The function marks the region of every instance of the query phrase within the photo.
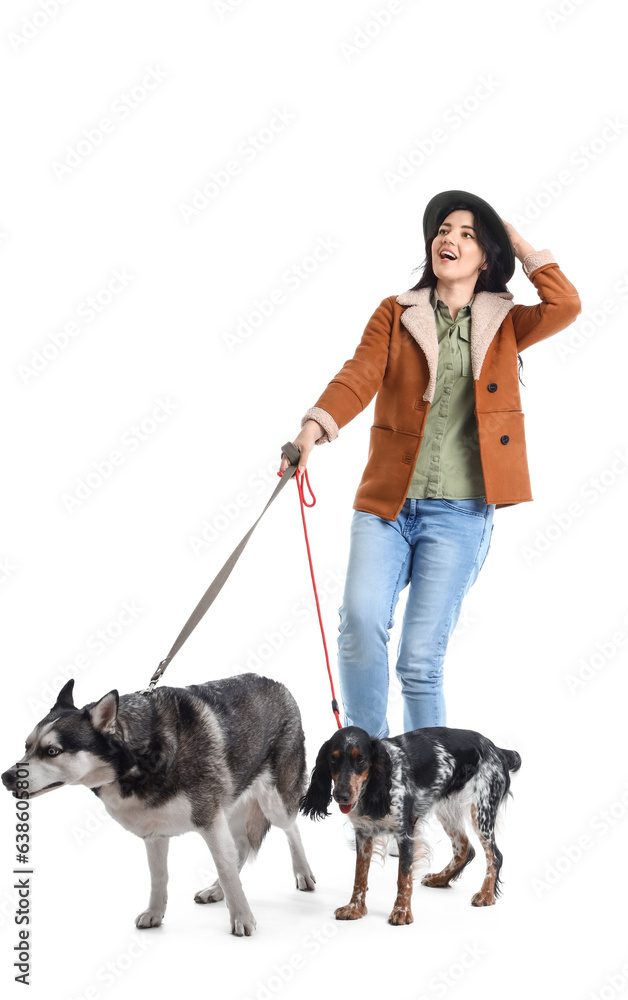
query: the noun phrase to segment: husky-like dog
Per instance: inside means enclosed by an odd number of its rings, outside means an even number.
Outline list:
[[[135,919],[139,929],[160,926],[167,902],[167,853],[170,838],[193,830],[201,835],[209,847],[219,879],[193,897],[197,903],[208,903],[226,899],[233,935],[251,935],[256,925],[238,875],[248,857],[257,852],[272,823],[284,830],[289,843],[297,889],[313,891],[315,882],[295,822],[306,784],[304,738],[298,706],[289,691],[278,682],[252,673],[184,688],[159,687],[150,694],[138,692],[119,697],[115,690],[80,709],[73,704],[73,679],[62,688],[52,709],[27,738],[24,759],[2,775],[3,784],[17,795],[17,768],[28,770],[29,799],[65,785],[90,786],[116,821],[145,841],[151,878],[149,907]]]

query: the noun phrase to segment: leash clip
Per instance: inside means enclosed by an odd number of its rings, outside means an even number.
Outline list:
[[[167,658],[160,662],[157,668],[150,679],[148,687],[144,689],[141,693],[146,694],[152,694],[157,683],[165,671],[170,660]]]

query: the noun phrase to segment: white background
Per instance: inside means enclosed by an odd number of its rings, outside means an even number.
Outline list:
[[[284,837],[274,830],[242,879],[259,927],[253,939],[230,938],[225,906],[195,907],[191,896],[213,877],[202,839],[187,835],[172,844],[170,905],[163,928],[139,933],[132,922],[148,901],[144,845],[99,813],[93,793],[76,787],[33,803],[32,996],[49,998],[167,996],[189,989],[228,998],[311,997],[334,993],[436,997],[613,997],[625,988],[628,958],[618,903],[625,897],[626,775],[624,734],[628,616],[624,578],[628,432],[625,421],[627,260],[625,46],[619,0],[513,4],[480,2],[370,4],[362,2],[93,0],[41,3],[4,0],[1,16],[1,211],[3,476],[0,542],[3,686],[2,768],[9,767],[66,676],[75,675],[77,703],[143,687],[212,577],[260,511],[275,484],[281,444],[298,432],[301,416],[355,348],[367,320],[383,298],[415,284],[423,254],[421,222],[426,201],[439,190],[461,188],[482,195],[538,249],[549,248],[581,294],[584,312],[570,329],[525,353],[523,401],[535,502],[497,511],[491,553],[466,605],[446,663],[448,724],[479,730],[523,756],[502,832],[504,896],[489,910],[468,905],[484,874],[480,853],[453,889],[438,894],[416,883],[413,926],[393,929],[386,921],[395,893],[395,862],[372,870],[368,918],[351,925],[333,921],[333,909],[348,900],[353,866],[337,813],[323,824],[300,823],[319,887],[312,895],[294,891]],[[254,667],[288,684],[302,707],[309,763],[334,728],[318,626],[305,602],[311,598],[296,492],[291,483],[265,518],[216,604],[170,668],[169,684],[200,682]],[[333,660],[353,498],[366,459],[368,412],[314,454],[309,467],[318,502],[308,520]],[[13,992],[14,800],[4,795],[0,850],[0,981]],[[186,220],[184,206],[235,159],[240,170]],[[519,266],[509,286],[518,302],[534,303],[537,295]],[[260,323],[251,314],[277,289],[283,294]],[[389,725],[400,731],[400,698],[393,683]],[[436,864],[448,860],[447,838],[435,828]],[[137,608],[131,624],[119,625],[124,602]],[[313,268],[311,255],[322,240],[331,249]],[[98,653],[93,634],[103,627],[108,645]],[[88,475],[92,493],[71,503]],[[98,296],[99,312],[89,319],[89,297]]]

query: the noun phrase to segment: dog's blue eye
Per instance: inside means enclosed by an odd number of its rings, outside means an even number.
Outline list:
[[[61,751],[60,750],[52,746],[48,748],[47,752],[49,756],[54,756],[58,755]]]

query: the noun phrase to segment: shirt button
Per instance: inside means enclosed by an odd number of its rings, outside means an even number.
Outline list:
[[[502,435],[500,439],[501,443],[504,445],[508,443],[510,439],[508,435]]]
[[[498,387],[498,386],[495,382],[488,384],[487,388],[489,392],[493,393],[497,391]]]

